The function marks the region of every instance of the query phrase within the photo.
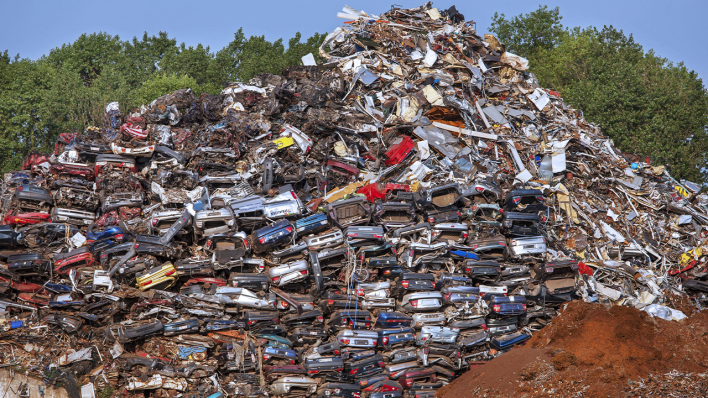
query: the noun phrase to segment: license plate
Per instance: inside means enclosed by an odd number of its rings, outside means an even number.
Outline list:
[[[437,319],[438,317],[438,315],[434,314],[432,315],[424,315],[424,319]]]
[[[355,344],[358,345],[367,345],[370,343],[366,340],[354,340]]]
[[[526,249],[534,249],[535,247],[535,245],[524,245],[523,248]]]
[[[310,333],[309,331],[310,335],[318,335],[318,333],[314,331],[311,331]]]
[[[421,306],[434,306],[438,305],[438,300],[436,299],[424,299],[420,301]]]

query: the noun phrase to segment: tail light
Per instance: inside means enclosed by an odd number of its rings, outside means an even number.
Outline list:
[[[389,275],[391,272],[391,270],[384,270],[383,273],[385,275]]]
[[[527,307],[527,305],[526,304],[522,304],[523,311],[526,311]]]
[[[205,245],[206,249],[210,250],[212,245],[212,241],[210,239],[208,240],[207,240]]]
[[[398,389],[394,386],[389,385],[385,385],[378,391],[381,392],[390,392],[397,391],[400,389]],[[380,364],[382,363],[384,362],[380,362]]]
[[[278,283],[280,279],[280,277],[273,277],[272,280],[273,283]]]
[[[244,239],[243,242],[245,248],[247,249],[249,248],[249,244],[248,240]]]
[[[499,242],[499,245],[502,246],[506,246],[506,242]]]
[[[461,212],[459,211],[456,212],[456,213],[458,217],[461,216]]]
[[[293,228],[291,227],[287,227],[285,228],[288,233],[291,233],[293,230]]]
[[[401,284],[402,287],[405,288],[409,288],[409,281],[402,281]]]
[[[172,271],[168,271],[165,275],[165,276],[169,276],[175,273],[177,271],[175,270],[170,270]]]
[[[522,198],[517,196],[518,197],[513,197],[512,200],[514,204],[516,204],[520,203],[520,202]]]
[[[350,342],[350,340],[348,339],[340,339],[340,342],[343,344],[348,345]]]
[[[358,235],[358,233],[348,233],[348,235],[346,236],[351,237],[357,237]]]
[[[258,320],[251,320],[247,322],[248,325],[252,325],[258,322],[256,321]],[[264,354],[264,358],[265,360],[265,355],[266,355],[268,354]],[[269,354],[268,357],[270,358]]]
[[[538,196],[537,194],[536,198],[537,200],[542,201],[544,200],[544,196]]]
[[[259,238],[259,240],[258,240],[260,244],[265,244],[266,239],[265,235],[264,237]]]
[[[450,297],[451,297],[452,293],[448,293],[444,295],[445,299],[445,300],[449,301]]]
[[[308,370],[308,374],[315,374],[319,373],[319,370]]]
[[[409,303],[410,303],[412,307],[416,308],[418,304],[418,300],[410,300]]]
[[[299,272],[303,275],[307,275],[308,273],[308,271],[307,270],[303,270]]]
[[[155,218],[151,220],[152,226],[155,227],[156,227],[157,223],[158,223],[158,219]]]
[[[318,322],[323,322],[323,316],[317,316],[316,318]]]
[[[282,299],[280,303],[281,305],[284,309],[287,309],[289,305],[288,302],[287,302],[283,300]]]
[[[356,375],[358,372],[358,368],[354,368],[356,369],[352,369],[350,372],[351,375]]]
[[[328,305],[332,305],[334,304],[334,300],[330,299],[328,299],[327,302]]]
[[[413,379],[405,379],[403,382],[404,385],[409,388],[411,387],[413,383]]]
[[[113,237],[115,237],[115,239],[122,240],[124,236],[123,234],[117,234]]]
[[[473,211],[477,209],[477,206],[472,206],[471,209]]]
[[[298,199],[294,191],[291,190],[290,192],[292,196],[294,199]]]
[[[141,283],[141,286],[146,286],[152,283],[152,280],[151,280]]]
[[[488,331],[489,329],[489,328],[486,324],[482,324],[481,327],[483,330]]]
[[[466,239],[468,238],[468,234],[467,232],[463,232],[463,238]]]
[[[434,217],[429,217],[428,220],[429,223],[433,223],[435,219]]]
[[[383,235],[373,234],[373,237],[377,239],[379,239],[383,238]]]
[[[20,187],[17,187],[17,191],[21,191],[19,192],[23,191],[23,187],[22,186],[18,186]]]
[[[290,365],[294,365],[295,364],[295,360],[292,359],[289,361]]]
[[[475,187],[475,190],[478,192],[482,192],[486,189],[482,187],[477,186],[479,187]]]
[[[385,366],[385,362],[381,361],[378,362],[379,367],[383,367],[382,368]],[[391,390],[382,390],[385,391],[393,391]]]
[[[357,289],[357,291],[356,291],[358,296],[364,296],[364,290],[362,289]]]
[[[373,346],[376,347],[377,346],[377,342],[375,339],[373,342]]]
[[[382,343],[383,345],[387,345],[389,341],[389,337],[383,337],[382,339]]]
[[[271,357],[271,355],[267,354],[263,354],[262,359],[265,361],[269,360]],[[250,322],[249,323],[250,325]]]
[[[501,305],[493,305],[492,307],[494,312],[500,312],[501,308]]]

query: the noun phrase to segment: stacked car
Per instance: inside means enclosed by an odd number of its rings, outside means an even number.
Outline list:
[[[175,390],[160,396],[199,397],[225,393],[232,396],[429,397],[454,378],[528,340],[533,332],[548,324],[565,302],[577,299],[644,304],[661,301],[669,282],[652,276],[680,246],[684,273],[704,252],[687,253],[677,240],[659,252],[659,229],[629,237],[630,229],[617,223],[619,203],[628,211],[642,205],[673,209],[693,221],[671,221],[672,233],[693,239],[708,218],[674,197],[674,182],[665,170],[644,172],[652,193],[625,192],[615,177],[624,158],[605,137],[556,95],[539,89],[532,74],[501,61],[502,49],[483,41],[453,8],[440,14],[428,5],[412,10],[394,9],[374,20],[362,13],[323,44],[321,66],[293,66],[278,75],[262,74],[247,83],[231,83],[220,95],[196,95],[189,89],[179,89],[133,111],[108,103],[103,126],[59,135],[53,154],[30,154],[19,171],[4,175],[0,234],[0,316],[21,323],[9,333],[30,350],[35,344],[72,353],[62,360],[87,361],[83,367],[51,362],[62,355],[33,355],[31,369],[44,369],[42,376],[71,373],[71,379],[111,384],[121,394],[138,398],[151,389]],[[607,178],[589,177],[590,163],[609,173]],[[383,53],[376,40],[399,49]],[[630,279],[625,283],[615,282],[620,274]],[[656,227],[669,228],[668,217]],[[691,289],[704,289],[696,280]]]

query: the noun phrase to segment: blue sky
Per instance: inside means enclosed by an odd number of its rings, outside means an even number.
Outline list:
[[[0,30],[0,51],[7,49],[12,56],[19,53],[22,58],[36,59],[64,43],[72,42],[82,33],[103,31],[128,40],[143,33],[156,34],[160,31],[167,31],[170,36],[188,45],[202,44],[210,46],[213,51],[220,49],[230,41],[238,28],[243,27],[246,35],[265,35],[270,41],[283,37],[286,41],[299,30],[306,38],[317,32],[329,32],[344,21],[336,18],[336,14],[345,4],[375,14],[386,11],[393,3],[407,8],[422,5],[423,1],[394,0],[390,1],[354,0],[335,1],[329,0],[297,1],[271,0],[251,1],[173,0],[169,1],[129,0],[108,3],[84,0],[74,0],[70,2],[25,0],[5,2]],[[695,70],[704,81],[708,76],[708,31],[705,27],[708,16],[708,2],[699,0],[675,0],[670,2],[655,0],[533,1],[515,0],[493,1],[435,1],[433,5],[442,9],[454,4],[467,20],[476,20],[479,34],[487,33],[493,12],[504,13],[509,16],[530,12],[543,3],[551,7],[560,6],[564,25],[581,27],[611,25],[633,34],[638,43],[675,62],[683,61],[690,70]]]

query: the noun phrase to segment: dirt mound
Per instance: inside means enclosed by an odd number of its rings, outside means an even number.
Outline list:
[[[698,313],[681,322],[672,322],[654,318],[634,308],[618,306],[607,309],[603,306],[578,301],[569,304],[550,325],[534,335],[525,347],[516,348],[482,366],[468,372],[438,392],[439,397],[449,398],[466,397],[472,393],[490,397],[620,397],[637,396],[637,388],[649,380],[653,382],[652,389],[671,388],[672,380],[696,380],[692,391],[703,391],[698,396],[707,396],[705,375],[698,375],[708,370],[708,313]],[[678,392],[678,396],[696,396],[695,393]],[[671,372],[681,372],[681,377],[666,376]]]

